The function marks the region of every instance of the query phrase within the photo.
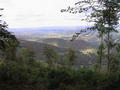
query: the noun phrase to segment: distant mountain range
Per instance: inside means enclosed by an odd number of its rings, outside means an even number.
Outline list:
[[[33,38],[31,39],[37,40],[43,38],[68,38],[72,36],[75,32],[79,32],[81,27],[43,27],[39,28],[23,28],[13,29],[9,29],[9,31],[13,32],[18,38],[29,39],[30,39]],[[32,34],[32,38],[31,36]]]
[[[86,28],[88,27],[41,27],[39,28],[23,28],[13,29],[9,29],[9,31],[14,33],[17,37],[21,39],[26,40],[34,41],[43,39],[48,38],[59,38],[67,40],[70,40],[75,33],[77,32],[77,33]],[[96,38],[96,34],[88,34],[90,35],[86,34],[83,34],[79,36],[81,37],[77,39],[82,39],[86,41],[93,42],[98,41],[97,36]]]

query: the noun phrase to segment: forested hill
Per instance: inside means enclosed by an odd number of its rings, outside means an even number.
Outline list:
[[[46,38],[48,39],[38,40],[38,42],[39,42],[52,45],[57,47],[64,48],[72,48],[76,50],[86,49],[90,48],[94,48],[91,44],[83,40],[76,40],[74,41],[66,40],[58,38]]]
[[[39,60],[46,61],[46,59],[44,55],[43,54],[43,49],[47,44],[42,43],[40,42],[30,41],[20,40],[20,46],[26,48],[30,48],[34,50],[32,51],[34,51],[36,56],[36,60]],[[75,50],[77,58],[75,62],[75,66],[80,67],[80,65],[86,65],[87,66],[91,64],[96,63],[96,59],[95,61],[96,57],[96,54],[92,53],[88,54],[84,54],[79,51],[80,50]],[[60,56],[58,57],[64,56],[64,55],[66,52],[68,48],[64,48],[63,46],[63,48],[54,46],[52,45],[48,45],[55,50]]]

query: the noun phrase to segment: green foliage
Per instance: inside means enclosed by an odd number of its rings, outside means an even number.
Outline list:
[[[112,59],[111,57],[110,66],[110,72],[114,72],[112,73],[116,72],[119,72],[120,70],[119,71],[120,65],[120,61],[118,57],[118,56],[113,54],[112,56],[111,54]]]
[[[46,57],[48,60],[49,61],[47,61],[50,66],[53,66],[57,61],[57,53],[58,52],[54,51],[54,49],[49,46],[45,46],[43,52]]]
[[[65,55],[65,59],[66,61],[68,66],[71,67],[73,65],[74,65],[76,57],[75,52],[73,49],[69,48],[66,53]]]
[[[94,64],[93,66],[93,70],[96,72],[98,72],[100,67],[98,64]]]
[[[38,65],[30,65],[29,63],[25,64],[19,63],[21,62],[12,61],[8,61],[8,63],[1,62],[0,67],[0,89],[5,90],[14,90],[26,88],[26,90],[33,89],[31,88],[36,89],[36,88],[41,90],[43,87],[43,90],[57,90],[55,89],[62,90],[95,90],[100,89],[100,90],[104,89],[107,90],[107,89],[111,90],[115,90],[115,89],[119,90],[120,76],[120,72],[116,72],[108,74],[106,73],[101,73],[86,69],[70,69],[62,67],[54,68],[49,68],[49,66],[45,66],[44,63],[36,61],[33,63]]]
[[[18,54],[18,59],[21,59],[22,62],[26,64],[33,65],[35,61],[35,55],[33,50],[31,49],[33,48],[21,48]]]
[[[99,66],[99,73],[101,71],[102,63],[103,58],[104,60],[105,54],[105,49],[102,38],[101,36],[101,45],[100,43],[99,48],[97,52],[98,57],[98,61],[97,61],[99,65],[98,68]]]
[[[16,48],[18,47],[19,43],[16,37],[15,38],[15,34],[14,36],[11,32],[7,31],[8,26],[5,21],[0,20],[0,50],[3,54],[5,59],[8,60],[15,60],[16,56]]]

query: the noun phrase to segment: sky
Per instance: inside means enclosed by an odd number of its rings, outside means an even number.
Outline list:
[[[80,19],[84,17],[84,15],[79,14],[61,13],[60,10],[68,7],[69,6],[74,6],[74,3],[78,1],[79,0],[0,0],[0,8],[4,8],[4,11],[0,12],[1,14],[2,12],[3,16],[2,18],[6,21],[9,26],[9,28],[26,28],[41,27],[58,26],[88,26],[89,24],[83,21],[81,23]]]

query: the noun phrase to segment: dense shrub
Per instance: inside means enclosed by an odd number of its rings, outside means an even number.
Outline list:
[[[13,61],[9,61],[8,63],[1,62],[0,67],[0,90],[18,90],[18,88],[25,88],[29,90],[31,88],[37,90],[119,90],[120,80],[120,73],[101,73],[95,72],[91,70],[83,69],[78,69],[76,70],[68,68],[59,67],[53,68],[49,68],[49,66],[46,66],[42,63],[36,62],[34,62],[38,64],[33,66]]]

